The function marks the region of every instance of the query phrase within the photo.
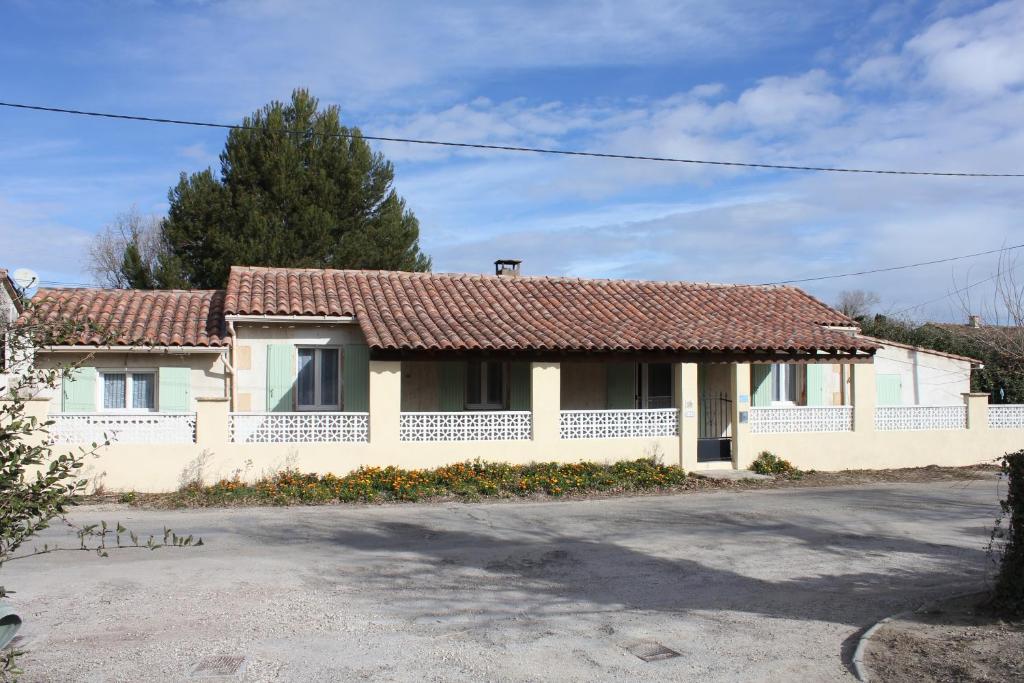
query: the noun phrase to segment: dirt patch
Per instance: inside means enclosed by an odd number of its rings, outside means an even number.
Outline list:
[[[927,482],[990,479],[1000,472],[997,465],[973,465],[962,467],[928,466],[924,467],[880,470],[847,470],[835,472],[806,471],[795,475],[778,475],[768,480],[714,480],[701,477],[695,472],[679,485],[653,488],[640,491],[610,491],[551,496],[540,493],[523,496],[482,496],[475,499],[453,496],[423,498],[418,503],[475,502],[479,501],[500,502],[596,499],[627,496],[653,496],[728,490],[748,490],[781,488],[868,485],[878,483],[923,483]],[[150,493],[123,492],[86,495],[78,499],[78,505],[101,505],[124,504],[146,509],[165,509],[196,506],[183,505],[180,496],[174,493]],[[340,503],[332,501],[321,503],[346,505],[415,504],[407,502]],[[240,500],[215,507],[251,506],[262,504],[251,501]],[[281,502],[277,504],[303,504],[296,501],[291,503]]]
[[[1024,622],[1010,623],[993,616],[986,608],[981,597],[975,595],[948,601],[901,619],[887,623],[875,632],[866,649],[865,662],[870,680],[903,683],[926,681],[964,683],[1024,680]]]

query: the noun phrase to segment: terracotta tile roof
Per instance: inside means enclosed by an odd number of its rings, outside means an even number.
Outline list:
[[[225,313],[245,315],[286,315],[355,316],[371,348],[386,350],[507,350],[716,352],[723,351],[820,350],[850,352],[875,350],[878,344],[826,326],[855,326],[854,322],[797,288],[667,282],[366,271],[235,267],[231,270],[225,300]]]
[[[151,290],[81,289],[39,289],[32,300],[33,306],[23,317],[30,316],[34,319],[53,320],[61,319],[95,323],[98,330],[109,330],[108,345],[141,345],[218,347],[228,345],[229,339],[225,336],[223,314],[224,292],[220,290]],[[94,345],[102,340],[97,332],[88,332],[67,343],[79,345]]]

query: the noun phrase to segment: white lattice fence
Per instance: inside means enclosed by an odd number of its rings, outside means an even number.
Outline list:
[[[50,435],[54,442],[60,444],[88,444],[105,442],[154,444],[161,443],[195,443],[196,415],[192,413],[105,414],[101,413],[62,413],[49,415],[54,424],[50,428]]]
[[[751,433],[835,432],[851,431],[853,427],[853,406],[796,406],[794,407],[752,407],[749,412],[750,428]]]
[[[229,420],[231,439],[237,443],[308,443],[363,442],[368,441],[369,423],[369,414],[364,412],[266,412],[262,413],[230,413]]]
[[[560,420],[560,434],[562,439],[573,439],[634,438],[678,435],[678,409],[667,409],[621,410],[577,410],[561,411]]]
[[[884,431],[967,429],[967,406],[892,406],[876,407],[875,414],[875,425],[877,430]]]
[[[988,405],[988,420],[990,428],[1009,428],[1024,429],[1024,405],[1019,404],[1005,405]]]
[[[408,412],[400,414],[400,437],[401,441],[425,442],[530,440],[532,433],[532,415],[530,411],[468,411],[464,412]]]

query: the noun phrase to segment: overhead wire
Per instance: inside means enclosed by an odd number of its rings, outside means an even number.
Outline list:
[[[882,169],[730,161],[669,157],[635,154],[624,154],[563,149],[465,142],[392,136],[371,135],[351,131],[327,133],[309,130],[272,130],[265,127],[240,124],[228,124],[195,120],[113,113],[0,101],[0,106],[14,109],[120,120],[234,130],[244,130],[306,136],[333,137],[351,139],[497,151],[581,157],[703,165],[774,170],[912,176],[987,178],[1013,178],[1024,177],[1024,173],[1010,172],[978,172]]]

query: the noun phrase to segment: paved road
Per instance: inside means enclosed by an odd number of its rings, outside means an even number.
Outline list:
[[[10,563],[0,575],[29,621],[25,681],[193,680],[192,667],[206,655],[246,657],[241,680],[511,680],[852,680],[847,664],[860,631],[879,618],[936,596],[979,586],[987,566],[983,548],[998,505],[995,479],[966,482],[677,495],[572,502],[366,506],[154,512],[115,507],[77,510],[76,521],[118,520],[142,532],[159,531],[163,525],[203,536],[208,545],[199,549],[115,552],[108,559],[85,553],[61,553]],[[657,642],[680,653],[679,657],[646,663],[626,650],[637,642]],[[75,540],[56,528],[45,539],[71,545]]]

